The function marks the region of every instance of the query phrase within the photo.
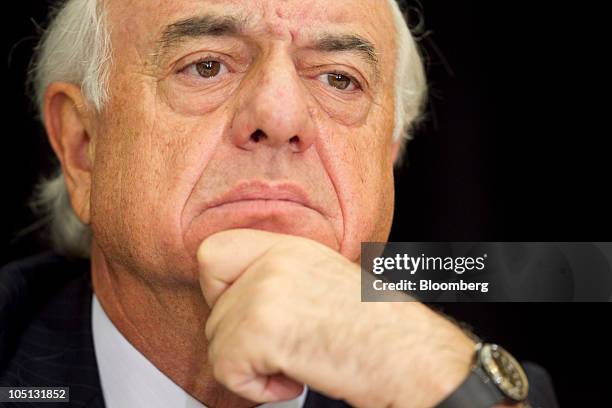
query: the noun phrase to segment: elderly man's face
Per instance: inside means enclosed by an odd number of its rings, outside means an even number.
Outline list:
[[[94,159],[91,193],[91,220],[97,244],[111,260],[189,280],[195,278],[195,251],[203,239],[218,231],[235,228],[254,228],[307,237],[318,241],[356,260],[361,240],[386,240],[391,223],[393,204],[392,141],[394,102],[395,43],[393,19],[388,3],[378,0],[353,0],[345,3],[322,0],[110,0],[106,1],[113,48],[113,64],[110,79],[110,101],[96,122],[92,150]]]

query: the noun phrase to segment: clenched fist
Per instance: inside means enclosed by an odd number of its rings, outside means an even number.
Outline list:
[[[456,388],[468,375],[475,344],[456,326],[418,302],[390,303],[362,303],[360,296],[360,267],[318,242],[302,238],[254,230],[231,230],[212,235],[202,243],[198,252],[201,287],[205,298],[212,311],[206,325],[206,335],[209,341],[209,355],[216,379],[234,393],[256,402],[280,401],[297,397],[305,384],[331,397],[345,400],[354,406],[365,407],[397,406],[406,407],[432,407]]]

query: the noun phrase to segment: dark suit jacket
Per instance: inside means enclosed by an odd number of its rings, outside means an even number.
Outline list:
[[[0,270],[0,386],[70,386],[70,403],[39,403],[40,407],[105,407],[103,399],[93,345],[91,326],[91,312],[92,290],[88,261],[70,261],[54,253],[47,253],[11,263]],[[551,382],[546,372],[537,366],[529,364],[525,366],[531,385],[530,400],[534,407],[557,408]],[[348,407],[347,403],[330,399],[314,391],[310,391],[307,396],[305,408],[319,407],[332,408]],[[0,403],[0,406],[13,406],[23,408],[37,405],[32,403]]]

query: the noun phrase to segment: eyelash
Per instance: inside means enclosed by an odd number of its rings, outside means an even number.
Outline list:
[[[200,58],[187,64],[177,72],[184,73],[188,70],[197,66],[197,64],[208,61],[215,61],[220,63],[225,66],[228,72],[230,72],[230,68],[228,64],[221,58],[217,56],[208,55]],[[338,89],[340,91],[346,93],[354,92],[356,90],[362,90],[363,88],[359,80],[358,80],[352,75],[344,71],[340,70],[331,71],[325,72],[316,76],[317,79],[323,76],[330,75],[341,75],[349,79],[356,89],[352,91],[345,91]]]

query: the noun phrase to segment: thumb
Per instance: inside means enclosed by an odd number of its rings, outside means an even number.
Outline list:
[[[235,229],[217,233],[210,236],[202,242],[197,252],[197,259],[199,267],[199,274],[200,284],[207,304],[212,308],[221,294],[247,270],[255,261],[261,257],[286,236],[281,234],[251,229]]]

